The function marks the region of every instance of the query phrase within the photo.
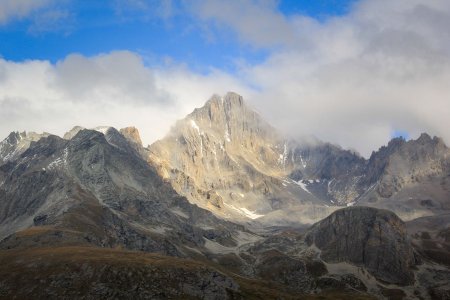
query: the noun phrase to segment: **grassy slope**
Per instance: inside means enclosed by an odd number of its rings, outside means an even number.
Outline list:
[[[234,274],[226,274],[213,266],[200,262],[148,253],[122,250],[90,247],[58,247],[54,248],[13,249],[0,251],[0,298],[9,299],[13,298],[20,299],[63,298],[83,297],[99,299],[114,298],[122,299],[131,297],[136,299],[147,297],[157,298],[188,299],[197,297],[183,293],[183,287],[190,285],[195,286],[200,282],[201,286],[211,284],[209,274],[215,274],[213,278],[231,278],[239,285],[239,289],[225,289],[229,298],[236,299],[346,299],[350,297],[354,299],[372,299],[364,295],[330,291],[324,294],[311,296],[289,294],[280,287],[266,282],[244,278]]]

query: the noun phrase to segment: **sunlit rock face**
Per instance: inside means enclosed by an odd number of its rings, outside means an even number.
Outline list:
[[[183,197],[177,194],[170,185],[162,180],[119,131],[110,127],[103,130],[80,130],[69,140],[50,135],[32,143],[21,156],[0,166],[0,238],[3,248],[51,244],[74,244],[117,247],[182,256],[188,255],[189,251],[184,246],[205,249],[205,236],[221,245],[237,245],[232,235],[238,235],[242,227],[216,219],[210,212],[192,205]],[[46,228],[31,240],[25,235],[15,235],[14,233],[34,226]]]
[[[157,168],[160,175],[171,182],[177,191],[199,206],[207,208],[223,217],[247,220],[270,220],[276,222],[282,219],[289,220],[286,215],[278,213],[296,206],[298,211],[309,215],[307,223],[326,215],[331,210],[322,205],[313,212],[312,207],[323,202],[287,176],[292,170],[292,159],[289,155],[289,142],[274,128],[261,118],[258,113],[248,107],[240,95],[228,92],[224,97],[214,96],[201,108],[196,109],[185,118],[177,123],[166,137],[150,146],[149,162]]]
[[[423,216],[439,213],[439,209],[449,210],[449,150],[441,139],[424,134],[417,140],[406,141],[396,137],[386,146],[374,151],[369,159],[365,159],[355,152],[313,138],[295,139],[288,138],[271,126],[256,112],[246,105],[242,97],[234,93],[228,93],[224,97],[214,96],[202,107],[197,109],[176,124],[165,138],[148,147],[148,160],[158,171],[161,176],[170,182],[178,193],[186,196],[191,202],[208,209],[223,217],[246,221],[256,220],[263,224],[287,224],[296,223],[311,224],[326,216],[338,207],[362,204],[395,211],[401,218],[408,220]]]

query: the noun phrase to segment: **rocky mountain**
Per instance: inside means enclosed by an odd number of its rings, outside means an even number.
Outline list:
[[[304,295],[313,289],[302,291],[290,288],[283,282],[271,281],[263,275],[263,271],[253,272],[253,265],[259,254],[245,254],[245,250],[264,238],[238,225],[219,219],[209,212],[189,203],[185,198],[175,193],[170,184],[162,180],[129,141],[130,137],[112,128],[89,130],[77,128],[75,134],[64,139],[50,134],[31,143],[23,153],[0,166],[0,259],[2,266],[0,273],[0,297],[69,297],[107,298],[133,295],[137,298],[204,298],[208,299],[249,298],[316,298]],[[355,293],[350,290],[335,291],[326,290],[321,295],[346,297]],[[360,299],[371,298],[366,293],[356,293]]]
[[[12,132],[7,138],[0,143],[0,165],[5,163],[9,161],[12,161],[16,159],[24,152],[25,152],[33,141],[38,141],[40,138],[51,135],[47,133],[39,134],[34,132]]]
[[[450,150],[441,139],[436,137],[432,138],[428,134],[423,134],[416,140],[406,141],[398,138],[391,141],[386,147],[382,147],[377,153],[372,154],[368,162],[366,182],[374,182],[373,187],[359,202],[364,205],[368,205],[385,208],[394,211],[405,220],[411,220],[419,217],[437,215],[448,212],[450,208]]]
[[[273,225],[311,224],[323,218],[339,207],[359,204],[392,210],[408,221],[421,216],[439,214],[450,209],[450,150],[441,139],[424,134],[417,140],[406,141],[401,138],[395,138],[366,159],[354,152],[313,138],[297,140],[286,137],[263,120],[261,116],[245,104],[242,97],[234,93],[229,93],[223,97],[214,96],[202,107],[197,109],[176,124],[165,138],[149,146],[148,162],[157,168],[159,175],[169,181],[177,192],[187,197],[190,202],[212,211],[218,216],[241,222],[250,221],[254,224]]]
[[[412,246],[407,237],[405,224],[393,212],[365,207],[350,207],[336,212],[313,226],[306,236],[306,240],[309,245],[314,244],[321,252],[321,258],[326,261],[335,263],[348,262],[365,267],[369,272],[379,279],[388,282],[404,285],[411,284],[414,280],[412,268],[416,263]]]
[[[404,222],[393,213],[389,211],[366,207],[351,207],[339,210],[325,219],[317,223],[308,230],[305,239],[308,245],[312,245],[318,249],[321,258],[327,266],[329,272],[351,272],[364,283],[373,294],[390,299],[447,299],[450,291],[448,283],[449,271],[442,260],[423,255],[424,245],[418,245],[415,240],[407,232],[410,225]],[[376,284],[371,280],[366,280],[371,276],[361,276],[355,273],[355,266],[364,268],[365,271],[378,280]],[[446,226],[444,221],[434,228]],[[447,247],[447,258],[449,253]],[[430,242],[434,239],[430,238]]]
[[[148,147],[143,147],[138,130],[132,126],[118,130],[112,127],[85,128],[76,126],[61,138],[52,134],[11,133],[0,145],[0,298],[105,298],[263,299],[448,299],[450,295],[449,193],[450,165],[449,150],[441,139],[423,134],[419,139],[407,141],[397,137],[366,159],[354,152],[313,138],[295,139],[286,137],[245,104],[242,96],[229,92],[225,97],[214,96],[207,103],[176,123],[167,136]]]
[[[213,244],[232,246],[238,244],[232,236],[247,236],[245,230],[239,226],[219,220],[209,212],[191,205],[158,177],[154,170],[145,162],[121,134],[111,127],[105,133],[89,130],[80,130],[72,139],[67,140],[51,135],[30,144],[29,148],[15,161],[9,161],[0,167],[0,238],[6,238],[2,243],[3,248],[23,246],[30,246],[29,237],[35,245],[51,243],[90,244],[98,246],[119,247],[136,250],[142,250],[186,257],[190,251],[189,246],[198,249],[206,247],[207,241]],[[14,233],[28,229],[31,225],[41,229],[29,234],[22,235]]]
[[[333,211],[326,206],[326,202],[309,192],[302,183],[298,183],[288,177],[290,173],[290,161],[288,143],[283,136],[257,113],[245,105],[242,97],[234,93],[229,93],[223,97],[214,96],[201,108],[195,110],[183,120],[178,121],[167,136],[149,147],[149,163],[155,166],[160,176],[170,181],[175,190],[189,199],[193,203],[210,210],[219,216],[236,220],[247,221],[256,220],[275,225],[297,220],[303,220],[307,223],[312,223]]]

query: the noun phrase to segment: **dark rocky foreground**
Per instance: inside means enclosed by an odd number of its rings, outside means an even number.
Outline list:
[[[273,234],[235,248],[221,248],[201,253],[201,249],[185,258],[181,258],[139,251],[131,251],[115,247],[98,247],[70,239],[68,232],[58,231],[49,226],[31,227],[14,235],[15,245],[8,239],[1,243],[0,258],[0,297],[7,299],[41,299],[45,298],[56,299],[200,299],[380,299],[384,297],[390,299],[447,299],[449,269],[433,266],[435,263],[419,253],[420,249],[412,244],[406,233],[405,224],[392,212],[365,207],[353,207],[340,210],[310,228],[306,233],[290,230]],[[53,240],[57,238],[73,244],[65,246]]]
[[[106,249],[87,247],[59,247],[57,248],[39,248],[17,251],[0,251],[0,299],[7,299],[322,299],[326,298],[335,299],[373,299],[372,297],[349,291],[330,290],[317,295],[310,295],[288,292],[280,285],[265,281],[245,278],[229,272],[208,262],[196,261],[140,252],[133,252],[116,249]]]

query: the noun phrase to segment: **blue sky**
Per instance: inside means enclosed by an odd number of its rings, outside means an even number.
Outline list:
[[[244,96],[246,102],[258,111],[273,125],[291,136],[314,135],[320,139],[354,149],[366,156],[396,135],[414,139],[424,132],[439,136],[450,143],[450,85],[450,2],[446,0],[279,0],[19,0],[1,0],[0,6],[0,136],[7,136],[12,130],[45,131],[61,135],[75,125],[87,127],[110,125],[118,128],[133,125],[140,129],[143,141],[148,144],[165,135],[174,122],[202,105],[213,95],[234,91]]]
[[[124,2],[96,0],[67,0],[48,4],[32,12],[26,18],[14,18],[0,29],[0,55],[5,59],[15,61],[34,59],[47,60],[54,62],[63,59],[72,52],[90,56],[115,50],[127,50],[139,53],[146,58],[148,64],[157,64],[163,58],[168,57],[176,61],[185,63],[192,69],[201,71],[213,67],[233,71],[236,60],[244,60],[249,63],[256,63],[264,60],[271,50],[263,47],[253,47],[240,41],[234,33],[224,28],[210,26],[207,31],[186,9],[190,2],[173,1],[167,15],[161,14],[158,1],[121,1]],[[346,13],[354,0],[305,0],[301,1],[285,0],[276,3],[276,9],[287,16],[300,13],[321,20]],[[46,15],[55,17],[43,22]]]

